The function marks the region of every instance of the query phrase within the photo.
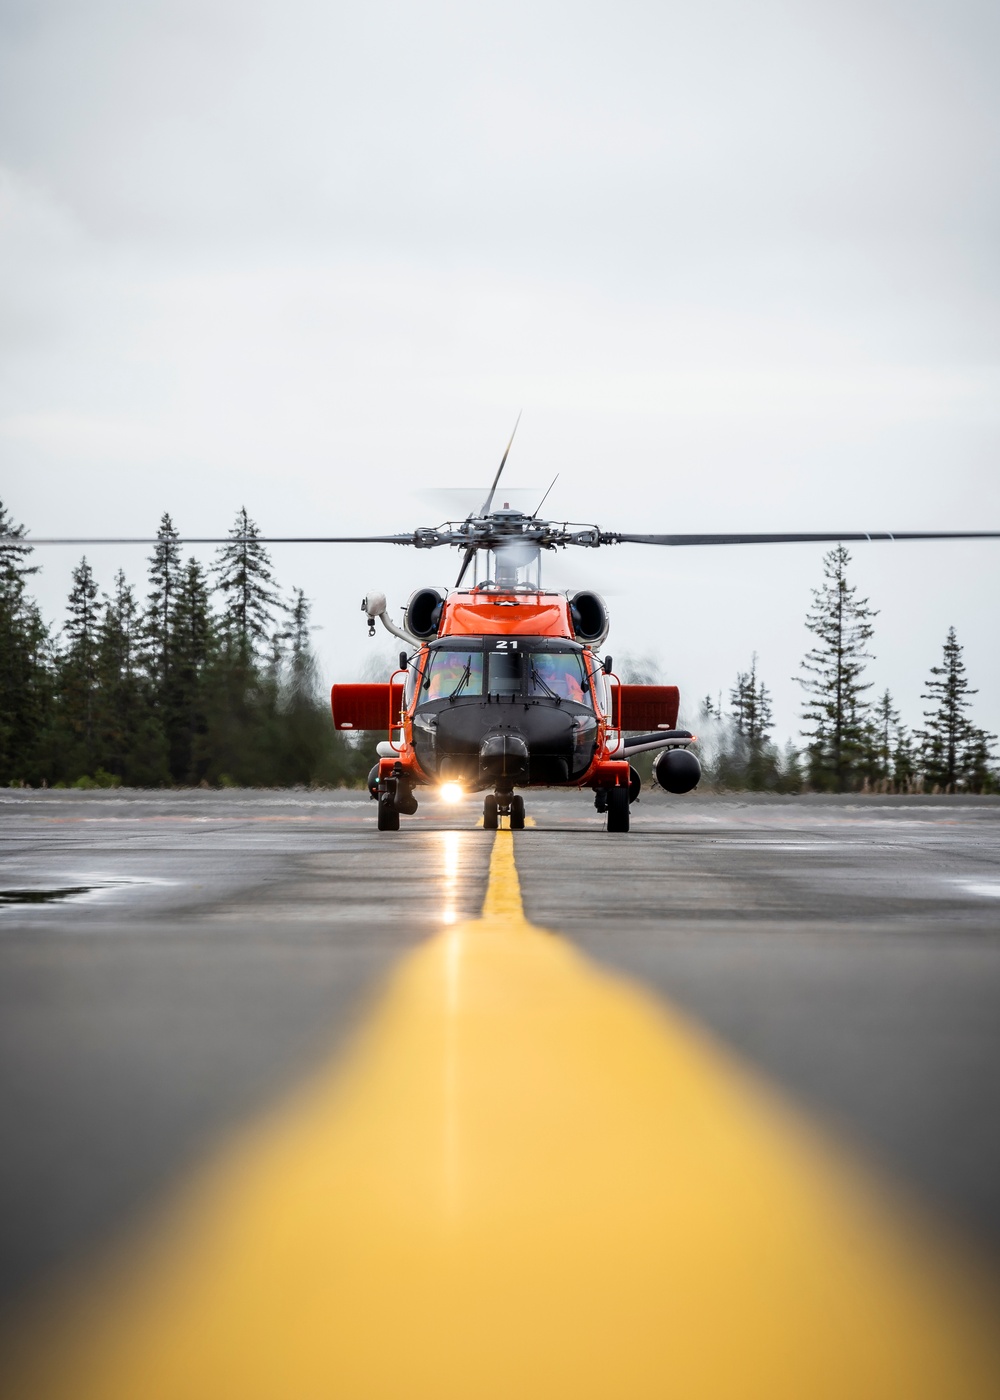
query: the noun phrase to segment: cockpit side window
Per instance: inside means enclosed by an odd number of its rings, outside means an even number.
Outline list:
[[[591,698],[594,709],[601,714],[609,714],[609,701],[607,691],[606,678],[598,660],[592,653],[588,653],[584,663],[588,674]]]

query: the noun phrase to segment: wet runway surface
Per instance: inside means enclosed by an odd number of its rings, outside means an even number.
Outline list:
[[[398,835],[377,832],[366,793],[38,793],[0,796],[0,1198],[0,1283],[8,1300],[128,1224],[232,1129],[282,1097],[351,1033],[396,960],[446,925],[479,913],[494,839],[474,826],[478,804],[447,810],[428,800]],[[679,1007],[851,1146],[1000,1258],[1000,800],[738,800],[642,795],[630,835],[607,835],[585,795],[529,795],[534,827],[514,837],[526,916]]]

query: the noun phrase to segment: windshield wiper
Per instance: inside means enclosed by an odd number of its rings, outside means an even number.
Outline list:
[[[471,675],[471,655],[466,663],[461,676],[455,688],[448,697],[449,701],[453,701],[458,695],[470,679]]]
[[[563,697],[553,690],[537,671],[533,662],[530,663],[530,677],[531,681],[541,687],[544,692],[551,698],[555,700],[557,705],[561,705]]]

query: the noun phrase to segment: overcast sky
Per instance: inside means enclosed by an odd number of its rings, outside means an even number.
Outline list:
[[[488,483],[519,409],[525,410],[508,470],[512,483],[541,490],[561,472],[546,512],[623,531],[1000,529],[1000,7],[992,0],[817,0],[813,3],[423,4],[113,0],[0,0],[0,498],[35,533],[152,533],[163,510],[188,534],[225,532],[241,504],[270,533],[398,531],[441,521],[449,507],[425,488]],[[610,651],[654,654],[690,699],[727,689],[756,649],[783,737],[797,731],[800,692],[791,680],[810,641],[802,622],[821,571],[821,547],[668,550],[625,547],[559,557],[549,580],[606,592],[613,615]],[[857,546],[852,574],[879,612],[870,679],[893,690],[908,722],[920,721],[922,684],[951,624],[964,644],[980,723],[1000,730],[1000,543]],[[278,578],[313,597],[326,676],[347,680],[372,652],[358,604],[368,588],[384,588],[397,615],[413,587],[453,582],[458,560],[444,551],[275,549]],[[74,556],[45,550],[37,591],[50,618],[60,614]],[[119,563],[141,584],[144,551],[90,551],[104,587]]]

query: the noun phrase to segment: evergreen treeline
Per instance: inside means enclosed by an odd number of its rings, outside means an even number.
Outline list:
[[[52,635],[28,589],[35,567],[25,530],[0,506],[0,634],[0,784],[103,786],[364,784],[371,756],[334,731],[310,646],[309,602],[300,589],[283,602],[257,527],[243,508],[209,572],[195,558],[183,559],[177,532],[168,514],[162,517],[142,600],[120,570],[109,594],[102,594],[85,557],[74,570],[62,634]],[[972,695],[954,627],[926,684],[924,727],[909,733],[887,689],[873,702],[865,675],[876,614],[847,581],[848,551],[839,545],[824,558],[824,579],[805,622],[815,641],[803,661],[805,746],[779,748],[772,738],[772,700],[752,658],[749,670],[738,673],[725,705],[705,697],[700,712],[701,755],[708,781],[720,787],[772,791],[994,792],[1000,789],[990,734],[971,723]],[[654,684],[656,664],[646,657],[625,668],[626,681]]]
[[[930,702],[922,729],[907,731],[888,689],[874,701],[868,696],[874,685],[864,677],[877,614],[847,581],[848,551],[839,544],[824,557],[824,583],[815,592],[805,624],[816,640],[803,661],[799,682],[805,690],[804,749],[798,753],[791,744],[782,752],[771,742],[771,697],[757,674],[755,655],[749,671],[739,674],[729,697],[729,709],[707,696],[701,704],[700,725],[707,739],[703,761],[709,781],[723,788],[784,791],[1000,792],[1000,776],[994,768],[993,735],[974,725],[969,717],[972,695],[955,629],[949,629],[940,666],[932,667],[922,698]]]
[[[86,557],[74,568],[65,624],[59,637],[50,632],[28,590],[35,567],[24,531],[0,504],[0,534],[18,541],[0,546],[0,784],[100,786],[362,784],[371,760],[333,730],[326,697],[321,695],[310,642],[309,603],[300,589],[283,602],[256,525],[242,509],[210,572],[194,558],[183,560],[178,535],[168,514],[162,517],[142,601],[121,571],[110,594],[102,594]]]

